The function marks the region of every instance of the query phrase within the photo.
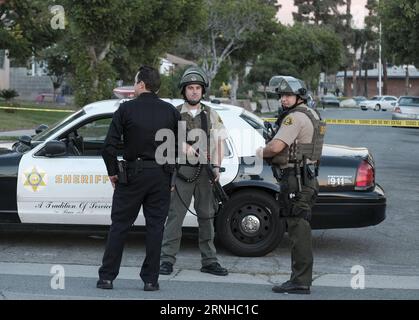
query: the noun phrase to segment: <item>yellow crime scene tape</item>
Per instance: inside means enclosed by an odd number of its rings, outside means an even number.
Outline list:
[[[406,127],[419,127],[419,120],[395,120],[373,119],[326,119],[324,120],[327,124],[338,125],[354,125],[377,126],[383,126]],[[7,109],[25,111],[33,111],[54,112],[58,112],[69,113],[76,112],[73,110],[53,109],[21,108],[0,106],[0,109]],[[271,122],[275,122],[277,118],[261,118],[265,121]]]
[[[22,108],[10,107],[0,106],[0,109],[12,110],[27,111],[35,111],[52,112],[64,112],[66,113],[75,112],[75,110],[71,110],[55,109],[48,109],[26,108]]]
[[[326,119],[324,120],[327,124],[338,125],[353,125],[376,126],[384,126],[405,127],[419,127],[419,120],[396,120],[374,119]],[[261,118],[265,121],[271,122],[275,122],[277,118]]]

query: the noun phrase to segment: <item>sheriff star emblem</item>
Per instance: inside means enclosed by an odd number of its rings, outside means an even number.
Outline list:
[[[46,186],[46,179],[47,177],[45,172],[39,168],[33,167],[31,171],[27,170],[29,171],[24,172],[25,179],[24,183],[24,187],[31,191],[36,192],[37,192],[39,188],[42,188]]]
[[[284,119],[283,124],[287,126],[289,125],[292,125],[293,124],[293,120],[291,116],[288,116]]]

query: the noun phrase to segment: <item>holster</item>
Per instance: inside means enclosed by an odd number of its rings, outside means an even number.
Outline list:
[[[309,168],[309,166],[304,166],[307,168],[301,169],[307,172],[302,176],[306,176],[303,180],[302,191],[299,190],[298,182],[293,168],[279,171],[281,174],[279,182],[280,188],[280,192],[278,196],[278,200],[280,208],[280,213],[282,217],[300,217],[310,221],[311,217],[311,209],[314,205],[318,194],[318,184],[317,180]]]
[[[124,160],[119,160],[117,161],[118,169],[118,182],[122,184],[127,184],[128,182],[127,166],[127,162]]]

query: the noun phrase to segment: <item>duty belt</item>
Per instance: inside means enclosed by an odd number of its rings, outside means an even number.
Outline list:
[[[131,171],[132,170],[134,170],[135,173],[139,172],[143,169],[158,168],[162,168],[162,165],[158,164],[155,160],[144,160],[140,158],[137,159],[133,161],[127,161],[127,169]]]

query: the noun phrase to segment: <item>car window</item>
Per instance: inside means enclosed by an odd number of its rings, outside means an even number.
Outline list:
[[[244,113],[243,113],[239,116],[244,120],[251,126],[255,129],[257,130],[257,132],[263,136],[267,137],[268,136],[268,132],[266,128],[260,123],[253,119],[249,116]]]
[[[370,99],[371,100],[379,100],[379,97],[375,96]]]
[[[106,137],[112,118],[103,118],[105,119],[100,119],[87,123],[81,127],[77,129],[79,135],[83,136],[84,141],[98,142],[102,142],[103,143]]]
[[[232,149],[231,142],[227,139],[225,140],[224,141],[224,158],[230,158],[232,155]]]
[[[67,156],[101,156],[103,146],[112,118],[112,114],[109,114],[98,117],[92,118],[73,128],[58,138],[67,144]],[[122,155],[123,145],[122,140],[118,148]]]
[[[81,110],[60,121],[51,127],[51,128],[47,129],[36,135],[32,138],[32,141],[44,141],[52,135],[54,134],[66,126],[73,121],[85,115],[85,110]]]
[[[401,97],[398,103],[399,105],[406,106],[419,107],[419,97],[403,97],[402,99]]]
[[[392,97],[386,97],[385,100],[388,101],[393,101],[398,100]]]

